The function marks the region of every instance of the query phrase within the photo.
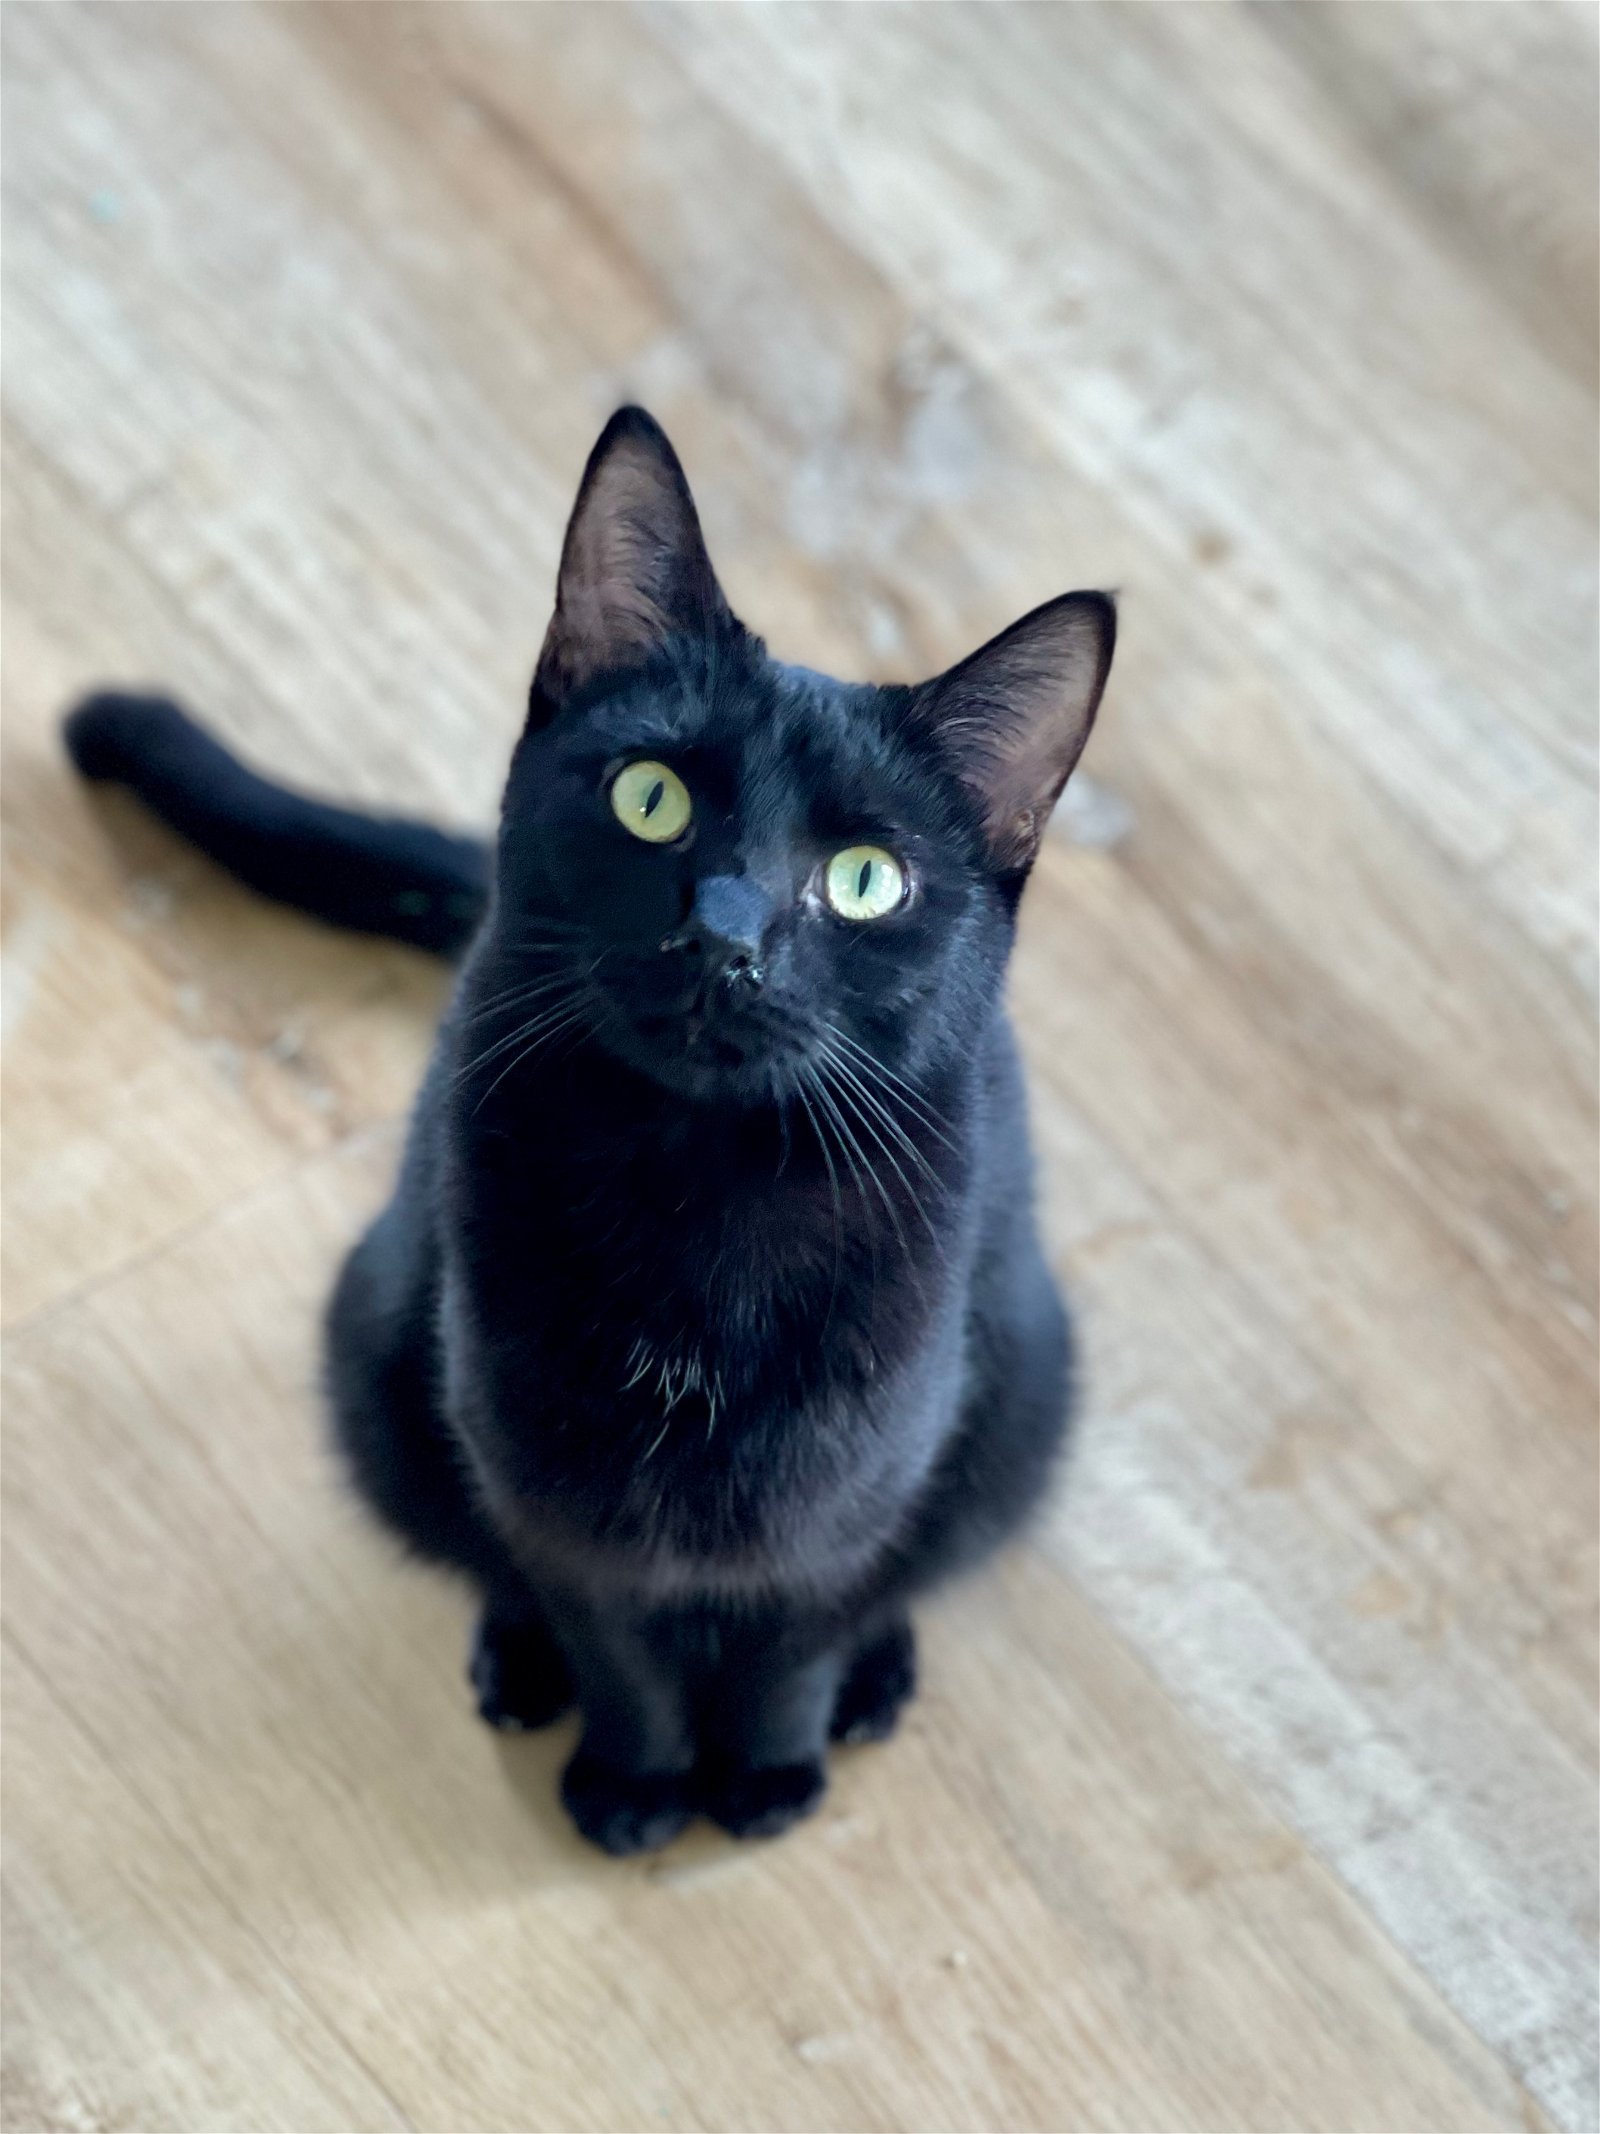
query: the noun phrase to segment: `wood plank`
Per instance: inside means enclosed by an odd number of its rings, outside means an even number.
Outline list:
[[[95,1713],[67,1711],[49,1685],[8,1641],[5,1659],[7,1848],[4,1928],[5,2124],[14,2129],[116,2127],[284,2129],[286,2134],[406,2126],[381,2085],[332,2034],[298,1987],[264,1951],[237,1903],[198,1869],[186,1846],[138,1799],[95,1741]],[[115,1698],[118,1685],[108,1677],[100,1693]]]
[[[1600,255],[1600,19],[1593,8],[1560,0],[1529,0],[1476,13],[1468,28],[1447,10],[1424,5],[1355,8],[1312,1],[1289,9],[1251,2],[1257,24],[1286,47],[1380,166],[1409,195],[1441,250],[1458,253],[1499,293],[1505,309],[1587,391],[1594,391]]]

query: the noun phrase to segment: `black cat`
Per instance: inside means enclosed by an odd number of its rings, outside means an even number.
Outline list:
[[[418,1552],[468,1573],[484,1597],[471,1671],[483,1716],[500,1727],[541,1726],[576,1701],[583,1727],[562,1791],[579,1829],[616,1853],[664,1844],[698,1810],[737,1834],[775,1833],[819,1801],[828,1742],[885,1736],[914,1685],[909,1603],[923,1588],[1002,1542],[1039,1498],[1066,1425],[1067,1324],[1035,1232],[1023,1091],[1001,993],[1017,903],[1050,811],[1086,740],[1113,653],[1114,607],[1103,594],[1074,593],[1040,608],[945,675],[918,687],[849,686],[773,660],[724,603],[679,463],[653,420],[626,408],[607,425],[583,477],[495,849],[319,805],[260,781],[163,700],[99,694],[67,721],[68,748],[86,776],[117,780],[259,890],[341,923],[467,955],[420,1098],[396,1195],[346,1262],[330,1311],[327,1370],[339,1440],[370,1503]]]

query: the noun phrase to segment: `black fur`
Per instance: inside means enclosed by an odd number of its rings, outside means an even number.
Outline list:
[[[85,778],[127,785],[164,821],[258,892],[348,929],[398,939],[435,953],[453,955],[466,947],[483,915],[489,886],[489,854],[481,841],[450,836],[431,826],[393,818],[374,818],[320,802],[266,781],[243,765],[173,703],[161,698],[106,691],[87,699],[64,721],[64,743]]]
[[[1066,1425],[1067,1325],[1035,1233],[1022,1085],[1000,994],[1017,902],[1042,824],[1086,736],[1112,654],[1113,612],[1100,594],[1053,602],[942,679],[915,690],[849,686],[775,663],[725,608],[676,459],[649,417],[625,409],[605,432],[585,474],[493,858],[416,825],[368,821],[264,786],[168,704],[100,696],[69,722],[69,747],[88,775],[116,777],[256,887],[339,922],[451,949],[493,881],[424,1085],[396,1195],[345,1264],[329,1314],[328,1373],[339,1440],[370,1503],[413,1548],[470,1576],[484,1599],[470,1670],[485,1719],[538,1727],[576,1701],[583,1728],[562,1792],[581,1831],[615,1853],[661,1844],[697,1812],[749,1836],[779,1831],[821,1797],[828,1740],[881,1739],[914,1686],[911,1601],[1010,1535],[1040,1496]],[[641,757],[670,762],[694,797],[694,822],[676,845],[645,844],[618,824],[606,796],[617,765]],[[912,883],[902,907],[873,922],[837,918],[816,889],[829,853],[860,842],[892,849]]]

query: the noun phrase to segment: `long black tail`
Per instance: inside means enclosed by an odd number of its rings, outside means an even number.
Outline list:
[[[85,778],[127,786],[161,820],[257,892],[344,928],[392,938],[447,956],[460,950],[473,933],[486,905],[490,866],[488,846],[417,822],[362,814],[312,799],[266,780],[243,764],[169,699],[105,691],[86,698],[64,721],[64,741],[71,759]]]

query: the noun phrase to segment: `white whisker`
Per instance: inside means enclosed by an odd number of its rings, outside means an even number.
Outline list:
[[[831,1321],[833,1305],[837,1295],[842,1259],[842,1203],[837,1173],[824,1131],[807,1094],[805,1078],[796,1083],[796,1093],[810,1124],[829,1177],[833,1209],[834,1263],[833,1279],[825,1321]],[[805,1070],[808,1077],[812,1070]]]
[[[539,1034],[503,1068],[481,1098],[474,1110],[480,1110],[504,1079],[514,1070],[555,1038],[577,1027],[587,1025],[587,1015],[581,1003],[563,1013],[560,1009],[554,1010]]]
[[[817,1096],[832,1115],[841,1134],[860,1160],[862,1170],[883,1203],[902,1251],[909,1257],[909,1243],[899,1219],[892,1195],[868,1159],[837,1101],[844,1093],[842,1089],[830,1091],[820,1076],[815,1086]],[[852,1107],[859,1124],[861,1113]]]
[[[857,1123],[887,1159],[913,1208],[926,1229],[936,1248],[942,1251],[942,1243],[922,1201],[914,1189],[893,1151],[863,1105],[864,1092],[858,1083],[842,1079],[834,1092],[840,1102],[848,1105]],[[830,1055],[834,1066],[844,1075],[844,1063],[838,1055]],[[909,1256],[909,1245],[896,1220],[896,1232]],[[878,1182],[887,1202],[890,1197]],[[913,1156],[918,1153],[906,1143]],[[936,1174],[928,1173],[937,1181]]]
[[[942,1187],[943,1182],[938,1173],[912,1141],[899,1121],[895,1120],[883,1103],[853,1069],[851,1063],[837,1053],[829,1053],[834,1065],[862,1104],[866,1105],[894,1140],[921,1169],[934,1185]]]
[[[948,1123],[914,1087],[867,1048],[836,1024],[828,1023],[826,1027],[831,1036],[847,1047],[864,1071],[882,1083],[891,1085],[897,1101],[904,1103],[922,1123],[954,1152],[958,1146],[944,1130]]]

